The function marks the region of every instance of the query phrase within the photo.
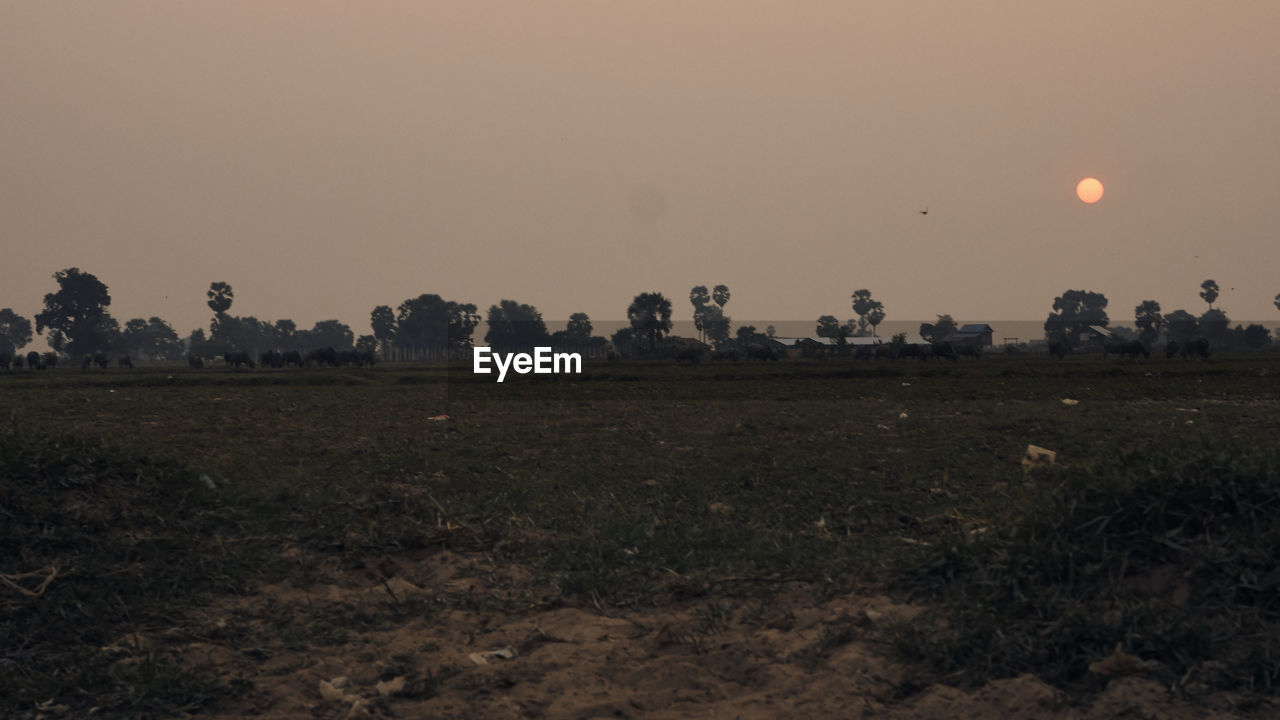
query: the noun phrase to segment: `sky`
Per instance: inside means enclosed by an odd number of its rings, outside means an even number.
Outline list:
[[[851,318],[851,292],[868,287],[892,320],[926,320],[943,313],[971,320],[1042,320],[1067,288],[1104,292],[1113,321],[1129,320],[1141,300],[1201,312],[1200,281],[1218,280],[1221,306],[1235,320],[1272,320],[1280,277],[1280,4],[1272,0],[1037,3],[983,0],[885,3],[741,0],[326,2],[28,2],[0,0],[0,305],[33,318],[59,270],[75,266],[108,284],[116,319],[161,316],[183,335],[210,322],[205,292],[214,280],[232,284],[235,315],[293,319],[301,328],[332,317],[368,334],[370,310],[428,292],[484,309],[505,297],[537,306],[554,330],[573,312],[619,320],[635,294],[655,290],[673,299],[677,320],[691,318],[690,287],[726,283],[733,293],[725,314],[741,320]],[[1087,175],[1101,179],[1106,195],[1093,206],[1076,199],[1075,184]]]

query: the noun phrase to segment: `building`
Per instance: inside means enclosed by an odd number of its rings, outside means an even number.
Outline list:
[[[992,346],[994,331],[990,325],[984,324],[967,324],[962,326],[954,333],[945,339],[951,343],[973,344],[984,346]]]

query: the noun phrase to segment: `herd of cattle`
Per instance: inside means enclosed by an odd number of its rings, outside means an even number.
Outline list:
[[[331,347],[312,350],[305,354],[298,351],[268,351],[260,353],[258,363],[254,362],[249,353],[244,351],[233,351],[225,353],[222,359],[227,367],[240,368],[244,366],[251,368],[258,367],[283,368],[291,365],[301,368],[315,365],[337,367],[348,365],[362,366],[375,364],[374,353],[366,351],[338,351]],[[40,353],[33,351],[24,355],[18,354],[0,353],[0,368],[7,371],[28,368],[32,370],[54,369],[59,361],[59,356],[53,352]],[[112,357],[105,352],[82,357],[80,366],[83,371],[96,366],[104,370],[111,365]],[[117,367],[133,369],[133,361],[129,355],[120,355],[116,357]],[[204,368],[204,358],[192,355],[187,358],[189,366],[195,369]]]

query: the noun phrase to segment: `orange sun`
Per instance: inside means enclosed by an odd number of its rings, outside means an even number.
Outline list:
[[[1080,200],[1086,203],[1091,204],[1095,203],[1102,198],[1104,191],[1102,183],[1094,177],[1088,177],[1081,180],[1078,184],[1076,189],[1076,193]]]

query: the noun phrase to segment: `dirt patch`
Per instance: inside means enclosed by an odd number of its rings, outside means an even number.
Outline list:
[[[1230,697],[1207,706],[1175,701],[1164,687],[1142,677],[1118,677],[1089,709],[1071,708],[1062,694],[1031,676],[996,681],[971,693],[939,684],[911,694],[907,669],[887,659],[875,636],[888,621],[912,618],[920,609],[882,597],[843,596],[818,601],[810,588],[796,582],[760,598],[705,598],[676,606],[609,612],[600,609],[511,603],[528,579],[522,568],[496,568],[481,554],[443,552],[412,561],[379,559],[304,589],[283,582],[211,609],[198,632],[161,638],[191,663],[212,663],[224,677],[250,679],[255,689],[218,717],[303,718],[389,717],[500,718],[757,718],[826,716],[848,718],[1047,718],[1091,720],[1126,717],[1229,718]]]

